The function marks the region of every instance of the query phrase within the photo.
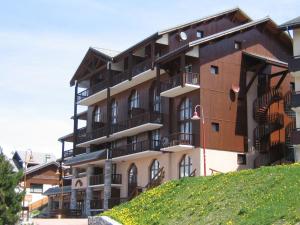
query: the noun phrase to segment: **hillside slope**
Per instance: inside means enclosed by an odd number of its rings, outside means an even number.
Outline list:
[[[217,175],[209,177],[201,177],[189,178],[168,182],[156,188],[142,194],[130,202],[121,205],[113,209],[102,214],[110,217],[126,225],[179,224],[257,224],[261,225],[268,224],[295,224],[300,222],[300,164],[283,166],[265,167],[254,170],[248,170],[237,172]]]

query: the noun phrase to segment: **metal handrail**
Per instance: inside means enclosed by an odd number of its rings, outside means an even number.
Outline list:
[[[162,137],[161,142],[161,147],[164,148],[173,146],[182,144],[185,145],[195,145],[194,142],[194,134],[192,133],[182,133],[178,132],[180,133],[174,133],[168,136]]]
[[[169,80],[165,82],[161,82],[161,92],[177,87],[183,84],[189,84],[196,85],[200,85],[200,77],[198,73],[189,72],[185,72],[183,73],[179,73],[171,77],[170,78]]]
[[[82,100],[94,94],[103,90],[108,87],[108,83],[107,80],[105,80],[101,81],[101,82],[94,85],[77,94],[77,102]]]

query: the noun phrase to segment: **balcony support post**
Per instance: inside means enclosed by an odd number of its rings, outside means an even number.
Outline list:
[[[70,205],[70,209],[76,209],[77,201],[77,193],[76,189],[71,188],[71,194]],[[78,173],[77,168],[72,168],[72,172],[73,178],[77,178],[78,177]]]
[[[185,79],[184,80],[185,65],[186,65],[185,58],[185,54],[181,54],[180,57],[180,70],[181,74],[180,79],[181,86],[184,87]]]
[[[133,61],[133,56],[132,52],[130,52],[128,58],[128,80],[132,80],[132,75]]]
[[[108,82],[107,95],[107,119],[106,134],[108,138],[111,132],[111,127],[110,129],[111,121],[111,103],[110,88],[112,84],[112,77],[111,62],[109,62],[107,66],[108,66],[108,74],[107,78]]]
[[[155,42],[153,42],[155,41],[151,42],[151,68],[153,71],[154,67],[155,55]]]
[[[87,182],[88,186],[87,184],[86,194],[85,209],[86,216],[91,216],[91,206],[90,208],[92,197],[92,188],[90,187],[90,183],[89,179],[90,177],[93,173],[93,166],[89,165],[87,169]]]
[[[111,159],[107,159],[105,162],[104,175],[104,197],[103,206],[104,210],[108,210],[109,208],[109,201],[111,197],[111,182],[112,174],[111,176],[112,163]]]
[[[73,138],[74,136],[73,145],[73,156],[75,156],[75,152],[77,141],[77,134],[78,126],[77,109],[77,99],[78,87],[78,83],[76,79],[75,84],[75,88],[74,105],[74,109],[73,124],[74,122],[73,127]]]
[[[156,81],[157,93],[156,93],[159,97],[160,95],[161,89],[160,74],[160,64],[157,64],[156,67]]]

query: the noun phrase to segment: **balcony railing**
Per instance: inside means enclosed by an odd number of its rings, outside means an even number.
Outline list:
[[[107,80],[104,80],[100,82],[101,83],[96,84],[89,88],[77,94],[77,102],[86,98],[94,94],[103,90],[108,87],[108,83]]]
[[[89,178],[89,185],[93,186],[94,185],[99,185],[104,184],[104,175],[102,174],[100,175],[91,175]],[[111,177],[111,184],[121,184],[122,182],[122,175],[120,174],[112,174]]]
[[[97,209],[103,209],[103,199],[92,199],[94,200],[90,200],[90,209],[94,210]]]
[[[161,87],[161,92],[163,92],[179,86],[186,84],[196,85],[200,85],[200,78],[198,73],[186,72],[184,73],[180,73],[172,77],[166,82],[162,82]]]
[[[129,129],[135,127],[148,123],[157,123],[161,124],[162,122],[162,114],[157,112],[146,112],[135,116],[129,119],[124,121],[118,122],[115,124],[111,125],[111,133],[114,133]]]
[[[92,140],[102,137],[106,136],[107,134],[107,126],[103,126],[105,127],[98,128],[93,130],[93,131],[85,133],[79,134],[78,133],[77,142],[78,144]]]
[[[64,153],[64,158],[72,157],[73,155],[73,149],[68,149],[70,150],[65,150]]]
[[[300,144],[300,128],[296,128],[291,134],[291,144],[296,145]]]
[[[114,158],[129,155],[142,152],[151,150],[154,151],[159,151],[160,149],[160,145],[159,140],[146,140],[141,142],[133,143],[129,144],[118,147],[113,148],[111,151],[111,157]]]
[[[129,77],[129,75],[128,70],[125,70],[125,71],[118,73],[112,76],[112,86],[116,85],[128,79]]]
[[[149,59],[147,59],[141,62],[136,65],[133,66],[132,71],[132,77],[136,76],[137,75],[150,69],[151,69],[151,60]]]
[[[293,108],[300,107],[300,92],[294,92],[292,93],[291,102],[291,107]]]
[[[289,62],[289,69],[291,72],[295,72],[300,71],[300,55],[298,56],[294,56]]]
[[[161,147],[164,148],[170,147],[178,145],[195,145],[194,142],[194,134],[190,133],[175,133],[168,136],[162,138],[161,143]]]

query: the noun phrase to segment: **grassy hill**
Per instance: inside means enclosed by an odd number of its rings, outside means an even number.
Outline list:
[[[203,177],[187,178],[179,180],[167,182],[159,187],[143,193],[133,200],[104,213],[101,215],[106,215],[126,225],[130,225],[134,224],[141,225],[166,224],[182,224],[186,225],[191,224],[225,224],[229,225],[234,224],[251,224],[255,225],[274,224],[300,224],[300,164],[294,164],[285,166],[265,167],[254,170],[247,170],[208,177]]]

